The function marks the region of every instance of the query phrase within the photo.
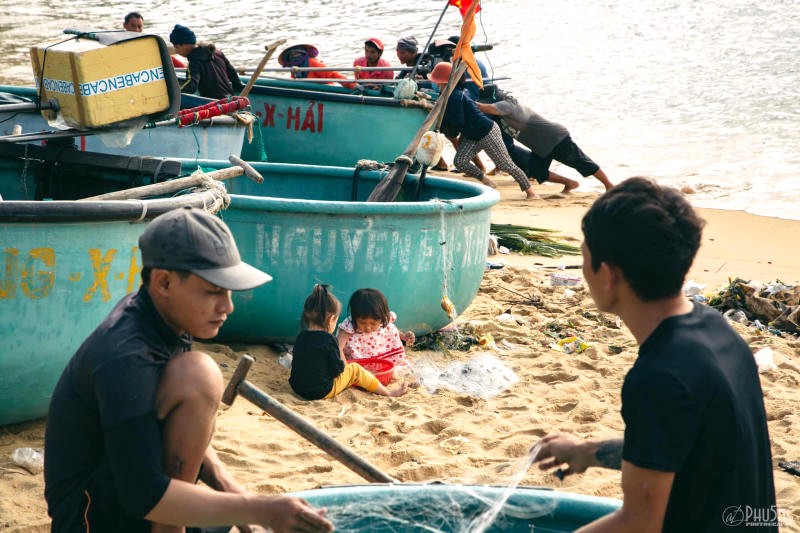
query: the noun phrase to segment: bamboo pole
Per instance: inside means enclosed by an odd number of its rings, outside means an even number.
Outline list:
[[[265,67],[267,63],[278,47],[285,43],[287,39],[280,39],[269,44],[265,48],[266,52],[261,61],[253,73],[250,79],[240,95],[242,97],[246,97],[256,82],[260,74]]]
[[[249,165],[237,157],[232,155],[229,159],[235,166],[206,173],[198,174],[154,184],[122,190],[85,198],[77,201],[95,201],[118,200],[137,199],[166,194],[202,184],[210,178],[217,181],[221,181],[240,176],[244,174],[258,183],[263,182],[263,177]]]
[[[458,81],[466,70],[466,64],[459,60],[454,65],[447,83],[433,107],[402,155],[396,159],[395,164],[387,175],[378,184],[366,200],[370,202],[390,202],[394,200],[402,185],[408,168],[411,164],[422,136],[438,121],[445,110],[448,98],[457,85]]]
[[[254,361],[250,355],[243,355],[222,397],[222,402],[231,406],[237,395],[240,395],[263,410],[336,459],[357,474],[369,482],[390,483],[397,481],[362,458],[316,427],[296,413],[265,393],[245,379],[248,372]]]

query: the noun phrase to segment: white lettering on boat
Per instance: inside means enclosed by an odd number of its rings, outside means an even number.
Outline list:
[[[439,272],[446,268],[461,268],[483,264],[485,260],[485,246],[475,238],[487,233],[484,222],[448,228],[445,243],[440,242],[440,229],[437,225],[421,229],[412,235],[407,229],[398,229],[302,227],[256,224],[253,247],[256,251],[257,263],[265,269],[309,269],[317,275],[332,273],[349,273],[358,272],[374,274]],[[441,253],[446,254],[444,262]]]

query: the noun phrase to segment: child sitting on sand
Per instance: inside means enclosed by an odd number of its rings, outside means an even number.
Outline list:
[[[330,292],[326,286],[317,284],[305,302],[301,321],[303,330],[297,337],[294,349],[289,383],[294,392],[306,400],[328,399],[353,386],[357,386],[380,395],[396,397],[405,394],[407,388],[405,384],[391,391],[381,384],[375,376],[358,364],[346,362],[341,354],[337,340],[332,334],[335,329],[341,310],[341,304]]]
[[[339,325],[338,334],[338,341],[346,360],[356,360],[366,358],[377,358],[389,360],[397,366],[407,364],[403,343],[410,345],[414,343],[415,337],[412,331],[401,333],[395,325],[396,315],[389,310],[387,299],[379,290],[365,287],[354,292],[350,299],[348,307],[350,316]]]

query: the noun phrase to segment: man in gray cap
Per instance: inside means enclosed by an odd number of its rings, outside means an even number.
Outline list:
[[[396,55],[403,66],[410,67],[414,67],[419,61],[419,66],[415,76],[415,79],[420,87],[432,87],[433,85],[429,83],[419,83],[420,80],[428,80],[427,75],[432,68],[432,57],[428,54],[423,54],[418,51],[418,42],[416,38],[412,36],[399,38],[396,47]],[[400,79],[409,76],[410,72],[406,71],[401,71],[395,78]]]
[[[124,297],[71,358],[53,393],[45,438],[45,493],[53,531],[102,531],[149,532],[182,531],[182,526],[229,526],[233,524],[258,524],[276,531],[332,531],[332,526],[324,517],[324,513],[295,497],[258,495],[246,492],[231,476],[210,445],[224,382],[216,362],[206,354],[192,349],[192,338],[213,338],[233,309],[231,290],[250,290],[271,280],[269,275],[241,261],[234,239],[224,222],[203,210],[183,207],[154,218],[139,239],[143,265],[141,289]],[[200,478],[208,487],[194,484]]]

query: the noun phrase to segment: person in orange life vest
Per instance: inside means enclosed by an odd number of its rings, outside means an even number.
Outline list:
[[[391,67],[390,63],[381,57],[384,49],[382,41],[373,36],[364,42],[364,56],[355,59],[353,63],[353,67]],[[393,72],[389,70],[383,71],[370,71],[362,72],[357,70],[354,75],[358,79],[385,79],[389,80],[393,79]],[[381,85],[371,84],[364,84],[369,88],[380,89]]]
[[[312,67],[323,68],[327,66],[324,63],[316,58],[320,52],[315,46],[306,44],[300,44],[287,47],[279,54],[278,61],[283,67]],[[292,78],[301,79],[320,79],[329,78],[337,80],[346,79],[346,77],[338,72],[332,71],[302,71],[300,72],[292,72]],[[356,83],[352,82],[343,82],[339,81],[340,84],[351,89],[356,87]]]
[[[127,31],[140,33],[143,32],[143,16],[137,12],[130,12],[125,17],[123,23],[123,28]],[[182,61],[172,55],[170,57],[174,68],[186,68],[187,65]]]

